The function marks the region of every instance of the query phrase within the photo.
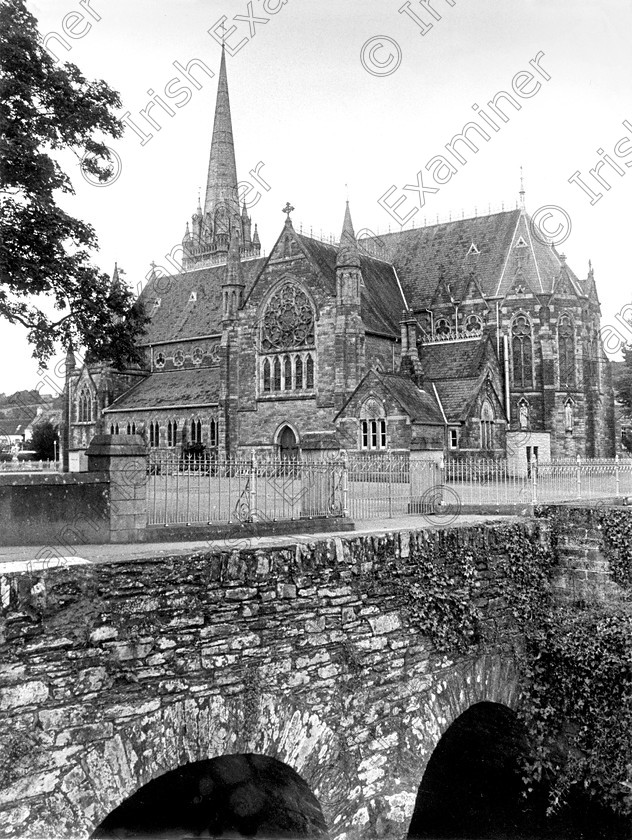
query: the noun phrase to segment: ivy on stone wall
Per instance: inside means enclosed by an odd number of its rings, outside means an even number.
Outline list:
[[[550,810],[555,811],[567,802],[574,791],[584,790],[602,804],[621,814],[632,815],[632,622],[629,613],[623,609],[609,610],[605,606],[580,609],[576,606],[550,605],[542,610],[538,623],[531,624],[527,634],[527,656],[525,661],[527,686],[521,713],[530,737],[532,756],[526,767],[526,776],[531,784],[543,781],[550,791]]]
[[[406,587],[402,607],[411,624],[432,642],[437,651],[443,653],[464,652],[477,641],[481,612],[477,598],[481,584],[478,574],[474,546],[464,545],[458,532],[446,532],[437,540],[432,536],[429,540],[423,531],[411,537],[410,548],[410,561],[401,580]],[[393,569],[388,569],[388,565],[379,567],[378,577],[387,576],[393,579]]]
[[[609,562],[612,579],[620,586],[628,591],[632,591],[632,519],[629,509],[625,508],[609,507],[601,510],[598,518],[603,535],[603,544],[606,556]]]

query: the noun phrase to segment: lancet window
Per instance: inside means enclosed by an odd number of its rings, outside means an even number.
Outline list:
[[[532,329],[529,319],[525,315],[520,315],[513,320],[511,338],[513,378],[514,386],[518,388],[533,388],[533,352]]]

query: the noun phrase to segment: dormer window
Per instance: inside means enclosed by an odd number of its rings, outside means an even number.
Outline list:
[[[184,354],[182,350],[178,349],[174,354],[173,362],[176,367],[181,367],[184,363]]]
[[[190,294],[188,303],[196,302],[197,300],[197,291],[193,290]]]
[[[528,247],[526,241],[521,235],[515,246],[517,248],[524,248]]]
[[[192,360],[195,365],[201,364],[203,357],[203,351],[200,347],[196,347],[193,352],[192,356]]]
[[[166,360],[165,356],[163,352],[159,352],[155,354],[154,360],[154,364],[157,369],[161,369],[164,368]]]
[[[472,242],[472,243],[468,251],[467,256],[474,254],[474,255],[478,255],[481,253],[480,252],[475,243]]]

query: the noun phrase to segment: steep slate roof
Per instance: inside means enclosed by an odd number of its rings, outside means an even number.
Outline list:
[[[364,284],[361,295],[361,315],[367,330],[371,332],[384,333],[398,338],[400,334],[399,319],[406,304],[403,298],[392,266],[381,260],[361,254],[360,261]],[[320,267],[325,277],[330,281],[331,294],[335,296],[336,264],[339,249],[335,246],[320,241],[304,235],[294,233],[309,255]]]
[[[152,344],[159,341],[182,340],[195,337],[221,333],[222,301],[221,285],[227,265],[218,265],[169,276],[156,278],[149,281],[141,292],[139,300],[145,304],[147,313],[151,317],[141,344]],[[252,260],[242,261],[243,273],[247,293],[267,259],[262,257]],[[197,300],[189,303],[192,290],[197,293]],[[159,297],[161,301],[160,307],[154,309],[154,302]]]
[[[448,419],[454,421],[464,419],[468,413],[468,408],[478,392],[485,377],[485,360],[489,347],[489,338],[485,335],[479,338],[457,342],[429,344],[420,347],[420,355],[424,379],[436,386],[442,406]]]
[[[107,413],[130,409],[136,410],[162,408],[173,406],[183,407],[200,405],[215,405],[219,398],[219,368],[186,369],[154,373],[133,387],[125,394],[110,405],[104,412]]]
[[[474,339],[455,342],[425,344],[420,349],[420,356],[424,377],[432,381],[459,379],[474,377],[478,377],[484,360],[488,340],[486,336]]]
[[[538,241],[530,232],[527,216],[519,209],[494,214],[433,225],[426,227],[380,235],[375,244],[383,243],[383,257],[394,264],[410,307],[417,310],[430,306],[443,268],[445,279],[456,299],[460,299],[473,273],[486,297],[504,297],[513,284],[515,277],[515,245],[523,234],[529,256],[524,265],[524,278],[536,294],[550,293],[559,272],[561,263],[555,249]],[[469,252],[473,243],[480,253]],[[582,286],[573,274],[580,291]]]
[[[442,414],[433,395],[428,391],[419,389],[408,376],[395,373],[382,373],[376,372],[377,377],[383,382],[385,386],[402,406],[412,420],[429,424],[445,425]]]

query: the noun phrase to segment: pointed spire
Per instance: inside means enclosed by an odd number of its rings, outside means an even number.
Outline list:
[[[344,267],[360,267],[360,258],[356,239],[350,212],[349,203],[347,200],[346,205],[345,214],[336,264],[337,268]]]
[[[525,192],[524,185],[523,168],[521,164],[520,171],[520,189],[519,193],[520,199],[520,206],[523,211],[525,208]]]
[[[65,362],[65,372],[67,376],[74,371],[76,367],[76,359],[73,350],[72,344],[70,344],[67,350]]]
[[[187,221],[186,226],[185,233],[183,238],[183,242],[189,242],[191,238],[189,224]]]
[[[121,287],[121,284],[117,262],[115,262],[114,270],[113,273],[110,285],[110,292],[119,291]]]
[[[225,202],[230,216],[239,215],[239,205],[237,193],[238,181],[237,177],[226,66],[225,50],[222,46],[222,51],[209,165],[204,208],[204,214],[212,213],[220,202]]]
[[[260,241],[258,233],[258,227],[256,223],[255,224],[254,231],[252,239],[252,242],[254,247],[260,247]]]

